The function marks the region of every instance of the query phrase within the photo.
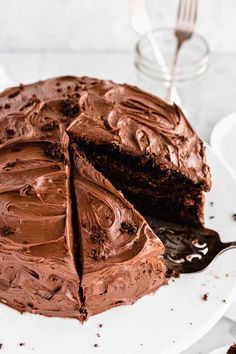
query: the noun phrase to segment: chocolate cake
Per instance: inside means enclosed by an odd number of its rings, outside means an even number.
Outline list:
[[[132,303],[145,294],[152,292],[165,283],[165,266],[162,258],[163,246],[139,212],[171,221],[201,225],[203,218],[204,192],[210,189],[210,170],[206,164],[203,144],[194,132],[178,107],[167,103],[134,87],[85,77],[61,77],[9,89],[0,94],[0,216],[0,301],[23,312],[27,311],[51,316],[76,317],[83,321],[90,314],[94,314],[118,305]]]
[[[227,354],[236,354],[236,344],[233,344],[229,349],[227,352]]]

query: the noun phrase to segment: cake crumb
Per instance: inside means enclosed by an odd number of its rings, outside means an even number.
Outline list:
[[[140,345],[141,346],[143,346],[142,342]]]
[[[101,336],[98,332],[97,335],[96,333],[97,337],[101,337]]]
[[[209,293],[205,293],[202,298],[203,301],[208,301],[209,295]]]
[[[126,233],[131,236],[135,234],[137,232],[137,228],[133,223],[125,221],[123,221],[120,226],[120,232],[122,233]]]
[[[229,274],[227,273],[224,275],[227,277],[229,277]]]
[[[236,221],[236,214],[235,212],[232,216],[235,221]]]
[[[103,327],[103,324],[99,324],[98,327],[101,328]]]
[[[96,344],[95,342],[94,347],[97,348],[98,346],[97,342]]]
[[[223,299],[222,302],[225,303],[227,302],[226,299]]]
[[[174,309],[172,308],[169,310],[174,311]]]
[[[211,208],[212,206],[213,208],[214,203],[212,200],[210,203]]]
[[[192,325],[194,323],[191,322],[188,324]]]
[[[0,343],[0,351],[2,349],[3,345],[4,344]]]
[[[20,342],[19,345],[21,347],[25,345],[25,343],[24,342]]]
[[[173,270],[172,275],[174,278],[179,278],[180,276],[180,272],[176,270]]]
[[[214,216],[210,216],[209,219],[214,219],[216,217]]]
[[[172,277],[175,278],[179,278],[181,273],[179,271],[170,269],[167,269],[166,275],[166,279],[167,277],[168,279]],[[172,279],[173,282],[176,280]]]

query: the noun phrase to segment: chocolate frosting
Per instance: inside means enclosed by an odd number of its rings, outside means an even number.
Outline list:
[[[21,311],[28,311],[53,316],[74,317],[81,318],[80,310],[81,306],[78,291],[79,277],[76,271],[71,226],[71,210],[68,183],[68,166],[61,161],[50,157],[48,153],[52,143],[35,141],[29,142],[24,141],[16,144],[8,144],[0,150],[0,206],[1,210],[0,219],[0,293],[1,301]]]
[[[73,178],[68,151],[69,137],[88,138],[98,144],[115,144],[125,153],[152,155],[161,166],[177,170],[207,191],[210,187],[210,174],[206,164],[203,144],[189,125],[180,109],[134,87],[85,77],[80,78],[67,76],[11,88],[0,94],[0,277],[0,301],[20,310],[49,315],[84,318],[84,305],[88,306],[90,313],[96,313],[121,303],[131,303],[144,294],[157,289],[164,281],[165,268],[161,257],[163,247],[144,220],[114,188],[80,156],[75,159],[77,170],[73,184]],[[77,190],[77,214],[81,223],[82,249],[77,248],[79,236],[73,225],[72,215],[73,187]],[[105,230],[106,242],[96,244],[97,227]],[[83,255],[83,269],[81,269],[77,254],[79,249]],[[134,225],[135,231],[130,235],[130,225]],[[86,304],[81,294],[84,289]],[[94,238],[91,242],[91,232]]]
[[[66,112],[68,103],[73,103],[74,108],[66,118],[67,131],[76,136],[93,141],[97,144],[112,143],[117,145],[123,152],[137,155],[148,154],[153,156],[159,165],[176,170],[194,182],[203,186],[204,190],[209,190],[211,184],[209,168],[206,164],[205,149],[202,142],[190,126],[183,113],[175,104],[171,105],[155,96],[144,92],[136,87],[100,80],[85,77],[79,78],[67,76],[48,80],[29,85],[12,88],[3,92],[0,96],[0,119],[7,121],[1,124],[2,128],[0,139],[4,141],[24,135],[27,139],[32,135],[41,135],[41,125],[52,127],[54,123],[53,115],[46,115],[47,109],[51,110],[53,106],[59,105],[62,111]],[[27,113],[29,120],[33,127],[24,124],[24,117]],[[53,134],[45,128],[43,136]],[[11,132],[6,132],[11,126],[15,133]]]

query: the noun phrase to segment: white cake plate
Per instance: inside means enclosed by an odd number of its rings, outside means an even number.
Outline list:
[[[3,305],[0,305],[0,343],[4,343],[0,354],[14,354],[18,353],[37,354],[89,354],[93,353],[114,354],[135,354],[139,353],[152,354],[175,354],[179,353],[191,345],[207,332],[226,312],[236,294],[236,250],[231,250],[221,256],[204,272],[193,275],[184,275],[169,284],[153,295],[146,296],[133,305],[120,307],[93,317],[82,326],[77,320],[50,318],[27,314],[21,315],[17,312]],[[206,225],[217,230],[224,241],[236,240],[236,223],[231,215],[236,212],[236,182],[230,173],[214,154],[211,149],[207,147],[207,155],[213,178],[213,187],[206,199]],[[202,298],[205,293],[209,293],[208,301],[203,301]],[[20,341],[26,344],[23,346],[19,346]],[[102,323],[102,329],[98,325]],[[210,219],[210,215],[215,217]],[[209,204],[213,201],[214,205]]]

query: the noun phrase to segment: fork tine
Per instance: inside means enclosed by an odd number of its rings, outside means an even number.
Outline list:
[[[193,14],[193,23],[195,23],[197,18],[198,3],[198,0],[193,0],[193,10],[192,8]]]
[[[178,22],[183,19],[184,15],[185,5],[185,0],[180,0],[179,3],[177,15],[177,22]]]
[[[186,0],[185,9],[185,14],[184,21],[189,21],[190,16],[191,12],[191,8],[192,0]]]
[[[186,17],[186,21],[190,23],[194,23],[193,24],[196,22],[197,10],[197,0],[189,0],[188,7],[188,12]]]
[[[196,21],[197,15],[197,0],[180,0],[179,5],[177,16],[177,23],[193,23],[193,25]]]

